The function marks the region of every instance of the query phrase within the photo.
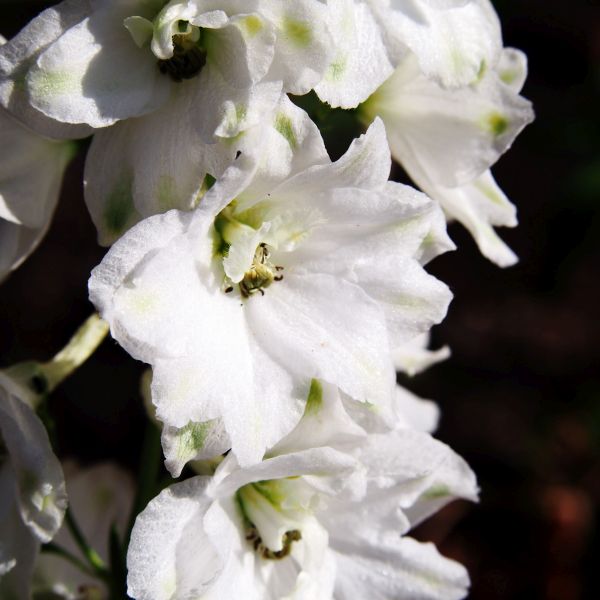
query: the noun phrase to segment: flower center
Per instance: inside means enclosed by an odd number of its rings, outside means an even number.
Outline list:
[[[174,35],[172,39],[174,47],[172,58],[158,60],[158,66],[161,73],[167,75],[174,81],[179,82],[186,79],[190,79],[199,74],[206,63],[206,58],[207,54],[206,50],[200,43],[200,28],[194,27],[191,33],[183,33]],[[198,35],[194,35],[197,31]]]
[[[273,480],[256,482],[245,485],[237,491],[236,498],[245,529],[244,536],[250,545],[262,558],[270,560],[282,560],[291,554],[294,543],[302,540],[301,525],[307,514],[306,508],[298,505],[292,500],[295,487],[295,483],[285,480]]]
[[[246,298],[258,292],[264,296],[264,288],[269,287],[275,281],[281,281],[284,275],[276,274],[284,268],[280,266],[274,265],[268,260],[270,255],[268,247],[264,242],[257,247],[251,267],[245,272],[242,280],[240,281],[239,286],[242,296]]]

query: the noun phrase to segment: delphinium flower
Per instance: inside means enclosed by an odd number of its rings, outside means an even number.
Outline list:
[[[125,533],[134,498],[134,484],[129,474],[119,467],[111,463],[102,463],[83,468],[70,460],[63,464],[70,509],[85,540],[94,551],[99,560],[109,565],[109,543],[111,529],[122,537]],[[33,580],[34,598],[52,598],[56,600],[104,600],[109,598],[109,592],[104,582],[65,558],[65,552],[80,560],[82,566],[86,565],[85,559],[67,527],[64,523],[53,540],[55,546],[60,547],[62,554],[42,553],[37,560]]]
[[[62,523],[67,502],[63,473],[59,462],[54,454],[45,428],[34,410],[42,398],[30,385],[33,366],[24,365],[0,372],[0,593],[0,597],[10,599],[22,599],[30,597],[30,581],[41,543],[49,542],[56,534]]]
[[[166,488],[136,519],[128,554],[128,594],[139,600],[194,598],[219,599],[241,596],[250,599],[292,599],[417,598],[446,600],[464,597],[469,583],[464,567],[441,556],[431,544],[424,544],[403,536],[408,530],[454,498],[476,499],[477,491],[474,476],[466,464],[446,446],[427,435],[410,429],[398,429],[381,434],[368,434],[349,417],[335,387],[313,379],[304,416],[294,431],[266,454],[264,462],[242,469],[231,454],[220,464],[212,478],[196,476]]]
[[[469,229],[484,255],[501,266],[511,265],[518,259],[495,232],[492,226],[516,226],[516,210],[494,181],[489,169],[509,147],[519,133],[534,117],[530,103],[519,94],[526,73],[526,59],[522,53],[513,49],[504,49],[496,66],[484,64],[477,80],[464,87],[448,89],[427,78],[421,70],[415,55],[407,55],[392,76],[360,109],[368,123],[377,114],[385,121],[392,154],[424,192],[440,202],[449,218],[457,220]]]
[[[289,432],[299,420],[310,381],[314,376],[334,384],[355,399],[385,406],[394,391],[395,373],[390,351],[442,319],[451,296],[447,287],[425,272],[418,261],[449,248],[440,211],[427,197],[403,185],[387,182],[390,159],[382,123],[378,122],[335,163],[318,164],[291,175],[234,166],[211,189],[192,213],[173,211],[144,220],[115,243],[99,267],[92,272],[89,295],[111,327],[112,334],[131,355],[153,365],[153,399],[160,420],[174,427],[220,419],[227,433],[240,464],[260,460],[265,449]]]

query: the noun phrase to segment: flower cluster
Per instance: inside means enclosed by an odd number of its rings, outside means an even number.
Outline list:
[[[469,229],[484,255],[503,267],[517,260],[492,227],[516,224],[515,211],[488,171],[533,116],[529,102],[519,95],[526,73],[526,57],[517,50],[503,48],[497,15],[486,0],[66,0],[42,13],[0,49],[0,138],[11,152],[0,156],[0,278],[16,267],[32,251],[49,225],[63,174],[78,139],[93,135],[85,166],[85,198],[101,244],[111,247],[89,279],[89,296],[113,336],[132,357],[151,365],[150,419],[160,427],[166,468],[179,481],[163,489],[138,515],[127,546],[128,595],[139,600],[213,599],[346,600],[359,598],[456,599],[465,597],[469,583],[465,568],[405,534],[454,498],[477,500],[476,479],[464,460],[431,436],[438,419],[437,407],[396,385],[396,371],[415,373],[448,356],[448,349],[427,351],[429,329],[444,318],[452,293],[424,269],[430,260],[455,247],[446,232],[446,220],[455,218]],[[81,578],[80,596],[73,595],[75,577],[36,559],[37,549],[57,534],[67,504],[63,475],[32,401],[32,382],[41,380],[44,397],[67,373],[59,365],[81,363],[101,338],[96,321],[45,367],[6,377],[0,405],[3,486],[15,491],[0,520],[16,528],[0,546],[0,590],[27,599],[35,568],[37,589],[65,598],[103,598],[106,569],[88,556],[104,579],[99,587]],[[330,159],[320,132],[327,123],[313,120],[293,100],[308,93],[331,109],[350,110],[367,129],[336,162]],[[388,180],[393,156],[423,191]]]

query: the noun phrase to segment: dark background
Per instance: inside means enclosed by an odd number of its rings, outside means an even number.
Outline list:
[[[521,48],[529,57],[530,74],[522,94],[533,101],[537,117],[493,170],[498,181],[519,209],[519,228],[499,232],[522,259],[517,266],[503,271],[485,260],[460,225],[449,229],[460,250],[435,260],[429,270],[451,286],[455,296],[447,320],[434,330],[434,345],[450,344],[453,358],[404,384],[422,395],[438,400],[443,410],[438,436],[467,459],[478,475],[482,492],[479,506],[456,502],[418,528],[416,536],[436,541],[443,552],[465,563],[472,575],[472,600],[529,599],[568,600],[600,598],[597,570],[600,557],[598,523],[600,500],[600,382],[597,369],[600,293],[598,276],[600,223],[596,206],[600,199],[600,6],[598,2],[551,0],[495,1],[503,25],[505,45]],[[0,366],[31,358],[48,359],[92,311],[85,286],[90,272],[105,252],[95,244],[95,232],[82,201],[83,156],[78,157],[67,171],[62,198],[49,234],[38,250],[0,289]],[[83,463],[114,457],[136,472],[145,422],[137,385],[144,366],[134,361],[112,341],[107,339],[93,358],[54,394],[49,405],[59,431],[61,456],[75,456]],[[50,2],[3,2],[0,32],[9,37]]]

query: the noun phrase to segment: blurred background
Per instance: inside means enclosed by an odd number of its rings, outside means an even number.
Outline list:
[[[449,360],[402,384],[423,396],[438,400],[443,410],[438,436],[464,457],[477,473],[482,491],[479,506],[456,502],[418,528],[415,536],[438,543],[442,552],[463,562],[472,574],[472,600],[542,599],[546,600],[600,599],[600,586],[596,571],[600,560],[600,380],[598,373],[600,286],[600,221],[596,207],[600,200],[600,2],[579,0],[495,0],[503,25],[505,45],[523,49],[529,57],[529,78],[522,93],[533,102],[537,117],[493,170],[498,182],[519,209],[519,228],[499,231],[522,260],[517,266],[503,271],[482,258],[468,234],[456,224],[449,231],[460,249],[433,261],[429,270],[452,287],[455,297],[446,321],[434,330],[434,346],[450,344],[453,354]],[[66,175],[62,197],[50,232],[35,254],[0,287],[0,367],[29,358],[48,359],[93,310],[86,297],[89,273],[106,251],[95,244],[95,232],[82,199],[83,153],[72,163]],[[133,472],[137,471],[145,421],[138,386],[143,367],[108,339],[90,361],[54,393],[49,406],[60,438],[60,457],[74,457],[84,464],[113,457]],[[1,33],[9,38],[41,10],[54,2],[1,1]],[[339,134],[331,145],[332,156],[341,153]]]

